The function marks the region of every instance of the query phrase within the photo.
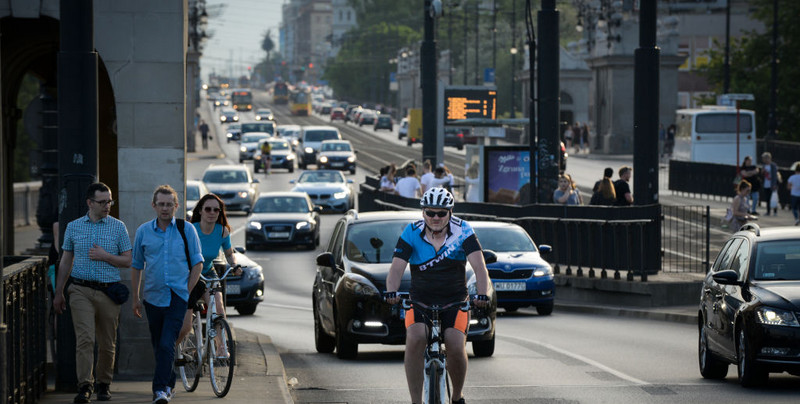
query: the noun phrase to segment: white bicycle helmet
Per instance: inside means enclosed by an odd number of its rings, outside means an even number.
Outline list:
[[[454,206],[454,198],[451,193],[444,188],[440,187],[434,187],[427,190],[421,198],[420,205],[423,208],[439,208],[451,210]]]

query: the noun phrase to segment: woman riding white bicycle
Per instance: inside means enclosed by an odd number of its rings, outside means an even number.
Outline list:
[[[455,199],[445,188],[436,187],[427,189],[420,202],[423,212],[423,218],[408,225],[398,240],[387,281],[386,301],[390,304],[396,304],[401,300],[396,296],[406,264],[410,264],[412,280],[410,290],[411,299],[430,306],[445,304],[455,301],[466,300],[468,296],[465,275],[465,265],[468,260],[475,273],[478,292],[472,303],[478,307],[485,307],[489,300],[487,295],[490,282],[481,247],[470,225],[465,221],[451,215]],[[466,335],[470,315],[465,311],[452,310],[441,314],[441,325],[447,350],[447,368],[453,387],[452,391],[453,403],[465,404],[462,392],[467,370]],[[421,403],[423,384],[423,360],[428,332],[425,316],[415,315],[413,308],[406,313],[406,343],[405,370],[412,403]]]
[[[231,228],[227,219],[224,202],[217,196],[213,194],[206,194],[198,202],[194,210],[190,221],[195,227],[200,240],[204,260],[202,274],[207,277],[211,276],[214,269],[213,262],[217,257],[221,247],[229,265],[233,267],[237,265],[230,239]],[[199,298],[203,297],[207,305],[209,300],[204,282],[198,282],[196,286],[191,292],[188,304],[188,309],[185,315],[183,326],[177,341],[182,341],[189,332],[192,325],[192,309]],[[221,313],[225,318],[225,310],[221,292],[217,292],[215,299],[216,303],[216,313]],[[242,271],[240,267],[233,272],[237,275],[241,275]]]

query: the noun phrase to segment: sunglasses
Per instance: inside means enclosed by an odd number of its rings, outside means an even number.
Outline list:
[[[103,206],[107,205],[110,206],[114,206],[116,201],[112,200],[99,200],[89,199],[93,202],[99,205]]]
[[[449,213],[449,211],[437,211],[425,210],[424,212],[428,217],[432,218],[437,216],[441,218],[446,217]]]
[[[203,210],[208,213],[215,212],[213,213],[217,213],[221,211],[221,209],[217,207],[204,207],[204,209]]]

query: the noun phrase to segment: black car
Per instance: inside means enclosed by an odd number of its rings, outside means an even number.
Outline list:
[[[338,358],[351,359],[357,356],[359,344],[371,343],[390,344],[403,344],[405,340],[405,327],[401,308],[384,303],[382,296],[386,289],[386,281],[395,245],[404,228],[414,220],[419,220],[421,216],[419,211],[357,213],[351,210],[337,222],[329,243],[324,251],[316,258],[317,272],[312,290],[315,346],[319,353],[331,353],[335,348]],[[490,304],[481,310],[473,308],[468,333],[475,355],[481,357],[491,356],[494,351],[495,338],[496,294],[492,290]],[[478,294],[473,271],[468,266],[466,276],[470,295]],[[405,271],[398,291],[407,292],[410,286],[410,271]]]
[[[374,125],[373,130],[386,129],[393,132],[393,121],[391,117],[387,115],[380,115],[375,121]]]
[[[761,229],[755,224],[746,224],[727,241],[707,274],[701,291],[698,317],[699,337],[698,352],[700,372],[705,379],[724,379],[730,363],[736,364],[739,383],[746,387],[757,386],[766,382],[770,372],[787,372],[800,377],[800,227],[782,227]]]
[[[234,253],[236,257],[236,262],[242,266],[243,273],[238,276],[230,273],[226,280],[226,306],[233,306],[240,315],[251,315],[255,312],[258,305],[264,298],[264,278],[262,268],[260,265],[246,257],[245,250],[240,247],[236,247]]]
[[[279,245],[302,245],[312,250],[319,245],[320,235],[320,214],[321,208],[314,206],[306,193],[300,192],[270,192],[260,194],[251,213],[247,218],[246,239],[246,249]]]
[[[455,147],[459,150],[462,150],[465,144],[477,144],[477,138],[470,135],[470,128],[445,127],[444,146],[450,146]]]

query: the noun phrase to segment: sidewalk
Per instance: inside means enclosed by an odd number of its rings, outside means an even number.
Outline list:
[[[233,330],[236,341],[236,367],[230,391],[224,399],[226,403],[236,403],[249,404],[255,402],[271,404],[279,404],[294,403],[285,380],[285,371],[279,355],[268,336],[241,330]],[[112,402],[118,404],[135,403],[139,404],[152,402],[151,380],[148,376],[135,380],[114,380],[111,386]],[[177,381],[173,403],[219,402],[211,388],[208,372],[202,377],[196,391],[189,393],[184,390],[179,376]],[[38,401],[43,404],[54,403],[71,403],[77,392],[55,392],[50,390]],[[54,384],[52,380],[47,383],[49,387]]]

